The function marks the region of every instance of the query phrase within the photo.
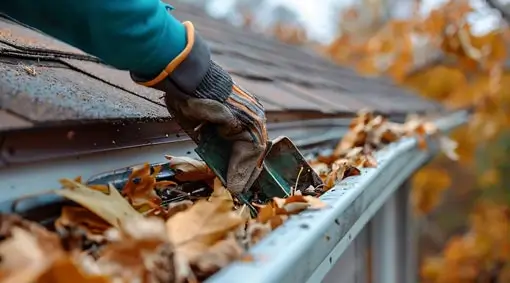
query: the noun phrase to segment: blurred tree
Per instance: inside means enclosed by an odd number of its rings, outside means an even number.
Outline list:
[[[457,130],[452,134],[459,142],[460,165],[439,158],[418,172],[414,177],[412,198],[417,214],[424,218],[433,216],[436,224],[456,230],[445,231],[447,235],[457,231],[460,224],[463,231],[447,240],[441,238],[439,244],[445,246],[438,256],[430,257],[424,261],[422,272],[424,282],[452,283],[459,282],[510,282],[510,175],[506,174],[510,169],[510,72],[506,71],[509,30],[506,23],[500,19],[496,20],[492,29],[481,34],[469,19],[477,13],[467,0],[449,1],[425,14],[419,1],[412,1],[407,10],[391,11],[399,0],[365,0],[363,4],[342,12],[339,37],[325,49],[326,54],[338,63],[354,66],[359,72],[369,75],[388,75],[404,86],[411,88],[428,97],[443,102],[447,108],[469,108],[474,110],[474,115],[468,125]],[[441,210],[435,211],[447,189],[454,186],[453,193],[447,193],[448,206]],[[470,218],[466,220],[466,204],[473,205]],[[499,0],[490,0],[497,6],[505,1]],[[459,176],[453,183],[452,176]],[[446,218],[452,223],[444,223]]]

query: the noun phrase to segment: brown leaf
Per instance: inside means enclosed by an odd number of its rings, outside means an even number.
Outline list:
[[[37,223],[22,218],[18,215],[12,214],[0,214],[0,236],[4,238],[8,238],[12,236],[12,230],[15,228],[19,228],[24,230],[35,236],[36,238],[49,245],[55,245],[47,249],[58,249],[61,247],[57,236],[55,233],[51,232],[44,227]]]
[[[205,278],[213,274],[222,268],[227,266],[232,262],[241,258],[244,253],[244,251],[234,237],[228,237],[227,239],[217,242],[206,251],[193,263],[192,267],[195,272],[199,278]]]
[[[262,223],[267,223],[272,217],[276,215],[275,209],[274,208],[271,202],[261,207],[258,212],[257,218],[257,222]]]
[[[345,159],[340,159],[335,161],[332,166],[332,170],[329,174],[326,179],[324,188],[326,191],[330,189],[336,185],[336,182],[344,179],[348,177],[353,176],[360,175],[361,171],[353,165],[352,161]]]
[[[40,245],[35,236],[20,228],[14,227],[11,232],[13,236],[3,241],[0,245],[0,255],[2,258],[0,265],[0,281],[7,283],[28,283],[35,282],[42,273],[50,267],[52,257],[58,257],[62,250],[56,250],[52,252],[51,250],[45,250]]]
[[[306,202],[289,202],[291,203],[287,203],[282,207],[289,215],[293,214],[297,214],[305,210],[309,207],[309,204]]]
[[[214,180],[213,187],[213,191],[210,197],[210,200],[217,199],[222,200],[226,200],[233,203],[233,199],[231,193],[224,187],[219,178],[215,178]]]
[[[86,274],[67,256],[57,259],[52,265],[52,266],[48,269],[38,278],[37,283],[65,283],[69,282],[78,283],[111,283],[110,279],[104,276],[90,275]]]
[[[151,166],[147,163],[140,168],[134,169],[124,187],[122,190],[122,194],[126,197],[130,204],[139,212],[144,212],[153,209],[160,209],[161,199],[156,192],[156,177],[159,173],[161,169],[161,166],[154,167],[154,171],[151,175]],[[171,185],[176,183],[172,182],[169,184],[165,183],[165,185]]]
[[[318,198],[311,196],[304,196],[304,198],[307,202],[309,205],[308,209],[321,209],[327,207],[327,204],[323,202]]]
[[[377,161],[373,155],[371,154],[367,154],[363,155],[363,160],[362,167],[367,168],[373,168],[377,167]]]
[[[272,230],[273,230],[280,226],[288,219],[288,215],[284,214],[280,214],[273,216],[268,222],[271,229]]]
[[[275,227],[272,227],[271,223],[262,223],[255,221],[250,221],[248,224],[246,229],[247,239],[248,244],[251,246],[257,243],[274,229],[280,225],[275,225]],[[279,218],[281,221],[280,226],[283,222],[283,219]]]
[[[232,232],[245,222],[243,218],[232,210],[233,207],[230,201],[222,199],[213,199],[212,201],[200,200],[187,210],[179,213],[170,218],[166,221],[167,232],[171,241],[179,253],[189,260],[190,263],[194,263],[199,259],[201,254],[219,241],[225,238],[228,233]]]
[[[115,227],[119,227],[120,224],[132,218],[142,217],[120,194],[113,186],[110,186],[108,194],[95,190],[89,188],[82,184],[73,181],[69,179],[62,179],[61,182],[63,189],[59,190],[54,190],[55,194],[59,195],[74,201],[93,212],[110,224]]]
[[[172,245],[169,241],[166,233],[165,222],[158,218],[150,217],[152,218],[134,218],[122,223],[121,229],[112,229],[110,232],[110,242],[102,251],[96,265],[99,270],[102,274],[106,274],[113,278],[120,279],[124,282],[177,282],[180,277],[175,259]],[[184,275],[188,272],[184,270]]]
[[[192,158],[186,157],[177,157],[168,155],[164,157],[169,160],[171,168],[177,171],[176,175],[176,179],[181,182],[188,181],[199,181],[212,179],[216,177],[212,170],[207,166],[205,162],[197,160]]]
[[[327,164],[325,163],[319,162],[315,162],[317,163],[311,163],[310,165],[313,170],[322,178],[327,176],[327,175],[330,170]],[[332,163],[334,160],[331,162]]]
[[[54,224],[57,229],[64,229],[64,227],[75,227],[87,232],[87,238],[93,238],[99,236],[102,238],[103,233],[111,227],[111,225],[101,218],[86,208],[74,206],[64,206],[62,209],[61,216],[56,220]]]
[[[61,247],[59,239],[55,234],[46,233],[31,233],[27,230],[15,226],[12,229],[10,237],[0,243],[0,255],[2,259],[0,263],[0,281],[8,283],[25,283],[38,282],[42,283],[67,282],[70,280],[74,282],[101,283],[109,282],[103,277],[85,275],[71,260]]]
[[[182,212],[190,208],[193,204],[193,202],[189,200],[184,200],[178,202],[170,203],[167,212],[167,219],[171,217],[180,212]]]
[[[340,141],[334,151],[334,156],[341,156],[351,149],[355,147],[364,145],[367,135],[365,131],[364,132],[365,124],[362,122],[357,122],[356,124],[352,125],[350,130],[346,134]]]
[[[310,196],[295,195],[284,199],[276,197],[273,198],[273,202],[277,205],[276,206],[284,210],[285,214],[289,215],[296,214],[307,209],[320,209],[326,207],[326,204],[321,201],[320,199]]]

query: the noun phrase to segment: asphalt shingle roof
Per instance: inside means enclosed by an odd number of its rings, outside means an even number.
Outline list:
[[[77,123],[84,120],[116,120],[130,118],[152,120],[168,117],[162,98],[163,93],[134,84],[127,73],[103,64],[96,58],[68,45],[5,18],[0,18],[0,130],[11,128],[23,128],[55,123]],[[288,45],[265,36],[232,26],[227,23],[208,17],[201,9],[181,3],[171,3],[177,9],[172,13],[182,21],[191,20],[199,32],[209,43],[215,60],[233,75],[234,79],[250,91],[259,96],[269,112],[310,111],[320,113],[347,114],[366,108],[389,114],[399,114],[441,110],[439,105],[419,97],[383,78],[368,78],[360,76],[350,69],[338,66],[313,52],[297,46]]]

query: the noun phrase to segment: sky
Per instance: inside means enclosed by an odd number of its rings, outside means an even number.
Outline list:
[[[180,0],[187,2],[195,2],[205,6],[206,11],[212,16],[219,18],[224,18],[230,20],[233,24],[240,23],[240,15],[235,12],[237,6],[247,7],[254,12],[261,29],[270,26],[275,19],[274,12],[278,6],[283,7],[296,14],[296,21],[306,29],[309,39],[323,43],[327,43],[332,41],[337,33],[336,27],[339,16],[339,11],[346,9],[360,0]],[[483,0],[470,0],[471,5],[475,8],[476,12],[469,16],[468,20],[472,25],[472,31],[476,34],[483,34],[493,30],[499,21],[499,16],[487,7]],[[404,18],[409,16],[411,6],[404,4],[413,2],[406,0],[400,0],[398,4],[392,10],[393,17]],[[422,0],[421,14],[426,14],[431,10],[443,4],[447,0]],[[509,0],[499,0],[502,2],[508,2]]]

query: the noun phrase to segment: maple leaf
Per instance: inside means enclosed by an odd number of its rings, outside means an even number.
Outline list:
[[[64,189],[53,191],[56,194],[74,201],[93,212],[111,225],[117,227],[128,219],[133,218],[142,217],[120,194],[113,185],[110,185],[108,194],[95,190],[91,189],[84,185],[68,179],[62,179],[60,181]]]
[[[168,235],[173,245],[176,247],[176,251],[189,260],[192,264],[198,261],[200,256],[212,246],[226,237],[228,233],[232,232],[246,222],[243,218],[232,210],[232,202],[224,199],[213,199],[212,201],[200,200],[190,208],[182,212],[176,214],[167,220],[166,225]]]
[[[158,210],[162,208],[160,206],[161,202],[161,198],[157,195],[156,190],[158,187],[158,182],[156,181],[156,177],[159,173],[161,169],[161,166],[154,166],[154,171],[151,175],[151,167],[147,162],[140,168],[134,169],[124,187],[121,194],[125,195],[131,205],[140,212],[145,212],[149,210]],[[177,186],[176,182],[167,181],[162,184],[159,184],[160,186],[164,185],[166,187]]]
[[[176,171],[176,175],[175,177],[177,180],[182,182],[187,181],[199,181],[210,180],[216,177],[212,170],[207,166],[205,162],[201,161],[188,157],[178,157],[167,155],[166,154],[165,158],[170,161],[170,167]]]

